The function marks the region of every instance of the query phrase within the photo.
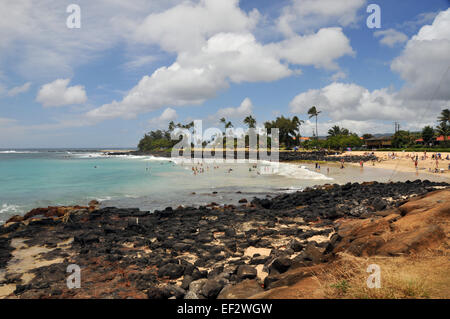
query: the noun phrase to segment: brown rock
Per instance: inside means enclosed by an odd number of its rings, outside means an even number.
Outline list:
[[[216,299],[243,299],[248,298],[258,293],[264,292],[263,290],[256,280],[247,279],[235,285],[229,285],[222,289],[222,290]]]
[[[335,253],[345,251],[357,256],[370,256],[374,255],[395,256],[401,254],[407,254],[413,252],[419,252],[425,249],[432,248],[440,245],[450,233],[449,219],[450,215],[450,189],[444,189],[446,190],[436,191],[412,200],[399,207],[398,213],[394,213],[382,218],[374,219],[344,221],[339,228],[338,233],[343,239],[337,244],[333,252]]]
[[[248,265],[241,265],[238,267],[237,274],[238,278],[241,279],[251,279],[256,278],[257,274],[257,270],[255,268]]]
[[[23,217],[18,215],[15,215],[11,217],[6,221],[6,224],[13,222],[20,222],[24,220],[24,218]]]

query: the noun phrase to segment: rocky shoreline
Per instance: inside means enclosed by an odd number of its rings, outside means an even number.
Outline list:
[[[283,162],[302,161],[336,162],[340,162],[342,160],[347,163],[358,163],[361,161],[365,162],[379,159],[374,155],[343,155],[339,152],[318,151],[306,152],[297,151],[299,152],[279,152],[279,160]],[[155,151],[147,152],[134,151],[130,152],[105,152],[105,155],[110,155],[115,156],[119,155],[148,156],[171,158],[171,152],[167,151]],[[201,155],[206,159],[211,158],[211,153],[205,153]],[[246,150],[244,159],[248,159],[250,154]],[[252,158],[260,158],[258,153],[255,153]],[[234,158],[237,159],[237,153],[235,150],[234,154]],[[190,157],[194,158],[194,153],[192,152]],[[225,159],[226,154],[222,155]],[[182,156],[181,152],[179,155]]]
[[[366,221],[379,222],[396,212],[401,216],[401,209],[410,198],[424,196],[439,189],[449,189],[449,184],[418,180],[413,182],[384,184],[375,182],[326,185],[299,192],[264,198],[241,199],[241,206],[211,204],[197,208],[180,206],[176,208],[169,207],[162,211],[147,212],[137,209],[99,208],[96,202],[91,202],[89,207],[56,207],[33,210],[23,217],[15,216],[0,228],[0,297],[11,298],[148,298],[155,299],[168,298],[187,299],[244,298],[265,293],[305,277],[304,273],[296,270],[331,262],[344,245],[356,255],[364,255],[368,251],[382,247],[382,243],[363,245],[356,245],[345,236],[345,221]],[[67,268],[71,263],[81,267],[81,289],[69,289],[66,284]],[[408,246],[399,250],[389,249],[388,255],[402,254],[412,247]]]

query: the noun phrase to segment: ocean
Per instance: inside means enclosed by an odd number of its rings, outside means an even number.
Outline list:
[[[263,197],[268,194],[293,191],[318,184],[333,182],[331,178],[300,165],[281,164],[276,171],[270,163],[260,163],[257,169],[252,168],[251,164],[222,164],[206,163],[198,167],[204,169],[204,173],[193,175],[192,165],[183,164],[166,159],[149,156],[106,156],[98,150],[60,149],[40,150],[0,150],[0,223],[4,223],[11,216],[24,214],[33,208],[62,205],[85,205],[92,199],[100,200],[102,206],[135,207],[146,210],[162,209],[169,206],[175,207],[181,204],[193,206],[204,205],[213,202],[221,204],[228,203],[236,203],[243,198]]]

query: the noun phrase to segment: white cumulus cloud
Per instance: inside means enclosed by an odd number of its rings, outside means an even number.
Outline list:
[[[450,50],[450,8],[445,11],[440,12],[435,18],[432,24],[424,26],[419,30],[419,32],[408,41],[401,55],[394,59],[391,65],[391,69],[399,74],[407,83],[400,94],[406,98],[410,98],[422,100],[428,100],[432,99],[441,100],[450,100],[450,92],[449,88],[450,78],[450,74],[449,70],[450,64],[449,54]]]
[[[143,22],[134,28],[133,39],[138,43],[156,44],[166,51],[176,52],[197,50],[205,44],[206,39],[220,32],[246,32],[254,28],[260,15],[256,9],[247,14],[239,8],[239,0],[216,0],[212,1],[204,0],[197,1],[199,2],[186,1],[165,11],[148,15]]]
[[[394,120],[402,121],[402,129],[421,129],[424,123],[434,125],[438,113],[450,104],[450,62],[449,58],[450,46],[450,8],[437,14],[431,25],[424,26],[407,42],[403,51],[391,64],[391,69],[399,74],[405,81],[405,85],[400,89],[384,88],[371,90],[354,83],[342,83],[336,82],[319,89],[312,89],[297,95],[290,103],[290,110],[297,114],[306,114],[308,109],[313,105],[323,112],[322,116],[330,118],[333,122],[346,124],[351,131],[357,128],[372,132],[380,130]]]
[[[338,26],[337,28],[324,28],[313,34],[302,36],[294,36],[278,43],[272,44],[272,47],[279,56],[283,59],[285,59],[291,63],[301,65],[313,65],[317,67],[322,67],[332,69],[336,69],[337,67],[335,60],[345,55],[349,55],[353,56],[355,54],[350,44],[349,40]]]
[[[407,35],[401,32],[394,29],[386,29],[388,30],[383,30],[374,32],[374,36],[380,38],[380,43],[384,45],[386,45],[390,47],[394,47],[397,44],[401,44],[407,41],[408,41],[408,39]]]
[[[219,109],[215,115],[210,116],[210,119],[215,120],[219,120],[224,117],[227,119],[238,119],[242,120],[245,117],[252,114],[253,105],[251,100],[247,96],[242,102],[239,107],[231,107],[223,108]]]
[[[41,103],[45,107],[54,107],[77,104],[81,104],[86,102],[87,96],[84,87],[80,85],[72,86],[68,87],[71,79],[58,79],[54,81],[46,84],[41,87],[36,98],[36,101]]]
[[[24,93],[28,91],[31,85],[31,82],[28,82],[24,84],[23,85],[14,87],[10,89],[7,93],[8,96],[12,97],[22,93]]]
[[[283,13],[278,20],[278,28],[283,34],[292,35],[299,31],[312,30],[325,26],[336,25],[347,26],[354,23],[358,20],[357,11],[362,8],[366,1],[364,0],[323,0],[319,1],[315,0],[291,0],[291,3],[283,8]]]
[[[172,108],[166,108],[162,113],[160,116],[151,119],[147,122],[153,127],[163,127],[167,125],[170,121],[174,121],[178,116],[176,111]]]

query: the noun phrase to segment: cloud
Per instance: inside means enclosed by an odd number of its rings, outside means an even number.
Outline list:
[[[392,92],[388,89],[383,89],[370,91],[363,87],[355,84],[348,84],[335,82],[323,88],[309,90],[298,95],[290,102],[290,109],[293,113],[306,114],[308,110],[312,105],[316,105],[318,109],[324,111],[334,120],[342,120],[350,118],[357,120],[368,120],[375,119],[386,120],[412,118],[417,114],[414,110],[404,105],[402,100],[398,99],[396,93]]]
[[[31,82],[27,82],[21,86],[17,86],[10,89],[7,93],[8,96],[13,97],[19,94],[24,93],[28,91],[31,85]]]
[[[285,59],[294,64],[305,65],[313,65],[317,67],[338,68],[334,60],[344,55],[353,53],[348,40],[339,28],[330,28],[319,31],[315,34],[304,37],[294,38],[290,41],[265,45],[258,43],[252,33],[219,33],[209,38],[198,52],[180,52],[176,61],[171,66],[158,68],[151,76],[144,76],[138,84],[120,101],[113,101],[89,112],[87,116],[92,118],[105,119],[118,117],[127,118],[133,118],[140,113],[152,111],[162,107],[201,104],[207,99],[215,96],[217,92],[228,87],[230,83],[275,81],[293,74],[289,67],[280,60]]]
[[[371,90],[354,83],[342,83],[336,82],[319,89],[312,89],[297,95],[290,103],[290,109],[293,113],[306,114],[310,106],[315,105],[324,112],[321,116],[330,118],[335,123],[347,123],[349,129],[354,130],[358,127],[372,132],[381,130],[385,124],[394,120],[401,121],[403,129],[421,129],[425,123],[434,125],[436,116],[443,108],[448,107],[450,100],[450,92],[447,88],[450,81],[450,63],[448,57],[450,50],[450,9],[439,13],[431,25],[424,26],[407,42],[403,51],[391,64],[391,69],[399,74],[405,80],[405,84],[398,92],[391,88],[384,88]],[[374,124],[378,123],[378,127]]]
[[[346,73],[343,71],[337,71],[337,72],[333,74],[330,78],[333,82],[335,82],[339,80],[347,78],[347,73]]]
[[[4,126],[8,126],[16,122],[16,120],[15,119],[5,118],[1,118],[0,116],[0,126],[2,127]]]
[[[388,133],[393,131],[393,127],[392,123],[385,123],[374,120],[368,120],[362,121],[345,119],[338,121],[332,120],[322,121],[318,122],[318,130],[319,136],[327,136],[329,129],[336,125],[348,129],[353,133],[360,135],[367,133]],[[315,120],[306,120],[301,126],[300,131],[301,136],[312,136],[316,129],[316,125]]]
[[[318,68],[338,69],[336,60],[342,56],[354,54],[348,39],[339,27],[322,29],[315,33],[303,36],[296,35],[288,38],[283,41],[264,44],[258,42],[252,32],[256,27],[260,18],[259,11],[253,10],[248,13],[240,9],[238,0],[221,0],[211,1],[201,0],[197,2],[187,1],[166,10],[150,14],[142,21],[128,21],[125,25],[135,43],[147,45],[156,45],[165,51],[176,54],[176,60],[170,65],[159,68],[150,75],[145,76],[120,100],[115,100],[90,111],[86,115],[90,119],[103,120],[119,117],[127,119],[134,118],[141,113],[150,112],[161,108],[200,104],[228,87],[231,83],[275,81],[301,72],[291,70],[289,65],[313,65]]]
[[[247,96],[241,103],[239,107],[232,107],[222,108],[218,110],[216,114],[209,116],[208,119],[214,121],[218,121],[223,117],[227,119],[227,120],[232,119],[237,119],[241,120],[247,116],[252,114],[253,105],[251,100]]]
[[[450,66],[449,56],[450,48],[450,8],[445,11],[440,12],[436,17],[432,24],[424,26],[407,43],[401,55],[394,59],[391,65],[391,69],[399,74],[407,83],[401,92],[402,97],[411,99],[426,100],[434,99],[439,100],[450,100],[450,90],[446,89],[446,85],[450,82],[450,72],[447,71]]]
[[[397,44],[401,44],[407,41],[408,41],[408,39],[407,35],[394,29],[388,29],[386,30],[378,31],[374,32],[374,36],[378,38],[379,37],[381,38],[380,41],[381,44],[386,45],[390,47],[394,47]]]
[[[344,34],[341,28],[324,28],[313,34],[302,36],[295,36],[270,46],[273,48],[280,58],[285,59],[291,63],[301,65],[313,65],[318,68],[322,67],[330,69],[336,69],[338,68],[335,60],[345,55],[349,55],[353,56],[355,54],[350,45],[350,41]]]
[[[204,46],[206,39],[220,32],[247,32],[254,28],[259,18],[259,12],[255,9],[248,14],[239,9],[239,0],[217,0],[213,1],[201,0],[197,3],[188,1],[162,12],[148,15],[143,22],[136,27],[133,34],[133,38],[137,43],[155,44],[159,45],[163,50],[170,52],[191,51],[195,51]]]
[[[343,0],[339,1],[333,0],[291,0],[290,4],[283,8],[283,12],[277,21],[278,28],[283,34],[291,36],[298,32],[310,31],[325,26],[336,25],[347,26],[355,23],[358,19],[357,12],[365,4],[366,0]]]
[[[171,121],[174,121],[178,116],[176,110],[175,110],[171,108],[166,108],[160,116],[150,119],[148,122],[150,125],[158,127],[162,127],[164,126]]]
[[[72,77],[73,68],[97,58],[100,52],[124,43],[130,59],[123,66],[128,69],[143,68],[154,61],[154,56],[148,54],[148,50],[158,48],[174,55],[174,61],[145,76],[120,99],[102,105],[85,114],[88,121],[98,121],[111,118],[133,118],[141,113],[154,111],[161,108],[200,104],[228,87],[231,83],[275,81],[301,72],[291,70],[289,65],[310,65],[327,68],[337,68],[336,60],[343,55],[352,54],[352,50],[346,37],[340,29],[329,28],[304,36],[293,36],[281,42],[264,44],[256,40],[253,34],[261,21],[261,16],[257,9],[247,11],[240,9],[238,0],[192,1],[159,0],[153,1],[138,0],[122,1],[80,1],[82,25],[80,29],[68,29],[65,24],[68,15],[65,11],[67,4],[46,0],[35,2],[28,0],[1,2],[0,7],[0,62],[11,61],[15,64],[14,71],[26,78],[42,77],[48,79]],[[68,92],[57,94],[47,85],[40,90],[37,100],[45,106],[59,106],[86,101],[84,89],[78,86],[67,88]]]
[[[71,79],[58,79],[54,81],[46,84],[41,87],[36,98],[36,101],[41,103],[45,107],[54,107],[77,104],[81,104],[86,102],[87,98],[86,93],[84,87],[79,85],[75,86],[67,87]]]
[[[151,76],[144,76],[136,86],[120,101],[114,101],[89,112],[87,116],[100,119],[104,119],[117,117],[132,118],[140,113],[152,111],[167,106],[176,106],[202,104],[206,99],[214,97],[217,92],[228,87],[230,82],[238,83],[243,82],[272,81],[288,76],[292,73],[286,65],[281,64],[271,51],[257,42],[252,34],[219,33],[208,40],[198,53],[180,53],[176,61],[171,66],[158,68]]]
[[[399,29],[406,29],[413,32],[417,31],[417,28],[422,26],[426,24],[432,23],[439,11],[437,12],[424,12],[417,15],[413,20],[407,21],[404,22],[397,25],[398,30]]]
[[[136,57],[129,61],[124,64],[124,67],[127,69],[138,69],[142,67],[152,63],[156,61],[158,59],[154,56],[138,56],[140,57]]]
[[[95,1],[81,0],[77,1],[81,9],[81,19],[82,23],[80,29],[70,29],[66,27],[66,20],[69,15],[65,10],[71,2],[46,0],[35,1],[31,0],[18,0],[16,1],[0,1],[0,56],[0,68],[7,69],[22,76],[27,79],[47,79],[57,77],[71,77],[75,67],[97,58],[100,52],[113,47],[123,40],[126,45],[131,37],[129,30],[125,28],[127,20],[136,21],[141,21],[148,13],[166,9],[179,1],[169,0],[154,0],[150,1],[142,0],[116,1],[101,0]],[[8,68],[14,62],[14,68]]]

